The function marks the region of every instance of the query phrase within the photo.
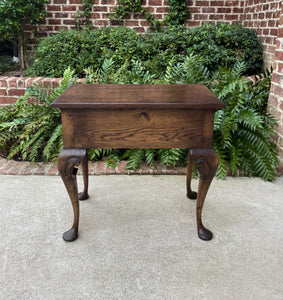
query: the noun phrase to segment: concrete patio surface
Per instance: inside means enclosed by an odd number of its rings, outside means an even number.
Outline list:
[[[225,180],[214,180],[207,196],[203,212],[203,222],[214,234],[214,238],[207,242],[198,239],[196,232],[195,209],[195,202],[186,198],[185,183],[185,176],[124,175],[90,176],[90,199],[80,203],[81,211],[79,238],[75,242],[69,243],[63,241],[60,235],[72,225],[72,212],[71,205],[61,179],[57,176],[6,176],[0,176],[0,226],[1,230],[0,247],[0,299],[146,299],[202,299],[215,300],[222,299],[283,300],[283,177],[279,177],[272,183],[258,179],[229,177]],[[197,181],[193,181],[193,186],[197,187]],[[79,185],[83,181],[79,175]]]

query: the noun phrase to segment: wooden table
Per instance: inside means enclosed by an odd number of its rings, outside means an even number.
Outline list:
[[[61,108],[63,132],[63,148],[58,157],[58,168],[69,195],[73,207],[74,219],[71,229],[63,234],[63,240],[72,241],[78,238],[79,212],[79,200],[86,200],[88,196],[88,165],[86,154],[86,148],[188,148],[187,187],[187,198],[197,199],[196,209],[197,227],[199,237],[204,240],[212,239],[212,233],[203,226],[201,218],[204,201],[211,182],[218,167],[218,158],[212,147],[214,112],[225,107],[222,102],[203,85],[187,85],[183,84],[161,85],[117,85],[113,84],[103,85],[81,85],[70,86],[51,106]],[[198,166],[200,174],[198,193],[191,191],[191,180],[194,163]],[[79,164],[82,168],[84,187],[83,193],[78,193],[76,174]]]

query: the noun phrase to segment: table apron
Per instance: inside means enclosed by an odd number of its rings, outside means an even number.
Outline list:
[[[214,114],[215,110],[211,109],[147,109],[73,109],[62,109],[63,138],[64,148],[71,148],[75,149],[86,148],[212,148],[212,141]]]

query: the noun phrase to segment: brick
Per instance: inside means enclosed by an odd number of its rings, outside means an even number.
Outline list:
[[[176,175],[177,173],[177,169],[174,167],[170,166],[166,166],[166,174],[169,175]]]
[[[97,162],[97,164],[95,170],[95,175],[102,175],[106,174],[106,162],[104,161],[101,161]]]
[[[186,175],[187,173],[187,168],[185,167],[180,167],[176,168],[177,170],[177,174],[180,175]]]
[[[162,5],[162,1],[160,0],[149,0],[148,5],[155,6],[161,6]]]
[[[0,169],[7,165],[8,162],[7,159],[6,159],[2,157],[0,157]]]
[[[10,77],[2,77],[4,76],[0,77],[0,87],[8,87],[7,79]]]
[[[60,19],[56,20],[58,19],[48,19],[48,24],[51,25],[60,25],[61,24],[61,20]]]
[[[166,173],[166,167],[161,165],[159,164],[161,163],[157,163],[156,162],[155,167],[153,170],[153,174],[158,175],[162,175]]]
[[[275,56],[275,60],[283,61],[283,51],[276,51]]]
[[[207,7],[208,8],[202,8],[202,13],[215,13],[215,8],[211,8]]]
[[[58,87],[61,83],[62,80],[59,78],[55,79],[52,83],[52,88],[54,88]]]
[[[0,88],[0,96],[6,96],[6,88]]]
[[[217,13],[231,13],[231,8],[225,7],[219,7],[221,8],[217,8]]]
[[[88,174],[90,175],[94,175],[96,163],[92,161],[88,161]]]
[[[45,163],[41,163],[43,164],[39,164],[39,166],[34,170],[33,175],[44,175],[46,174],[46,170],[47,164]]]
[[[116,3],[116,1],[114,0],[101,0],[101,4],[111,5],[115,5]]]
[[[7,80],[8,86],[8,87],[12,88],[13,87],[17,87],[17,82],[18,78],[16,77],[11,77]]]
[[[39,168],[39,165],[35,163],[30,163],[21,171],[21,175],[32,175],[37,168]]]
[[[69,0],[69,4],[82,4],[82,0]]]
[[[277,65],[277,72],[279,73],[283,73],[283,62],[278,62]]]
[[[62,9],[64,11],[76,11],[77,9],[77,7],[73,5],[74,6],[70,5],[65,5],[67,6],[63,6]]]
[[[71,19],[72,20],[67,19],[69,20],[63,20],[63,24],[68,25],[75,25],[75,21]]]
[[[237,20],[238,19],[238,15],[225,15],[225,20]]]
[[[108,25],[108,20],[95,20],[94,23],[95,25],[106,26]]]
[[[224,6],[225,8],[225,2],[223,1],[211,1],[211,4],[209,5],[214,6]]]
[[[23,96],[25,94],[26,90],[27,89],[10,89],[6,92],[8,92],[8,96]]]
[[[141,26],[144,27],[145,27],[149,26],[149,22],[146,20],[141,20],[140,23]]]
[[[209,2],[207,1],[201,0],[199,1],[195,1],[195,6],[205,7],[209,6]]]
[[[195,20],[207,20],[208,18],[209,17],[205,14],[198,14],[196,15],[195,16]]]
[[[268,23],[268,27],[275,27],[276,25],[276,24],[275,20],[269,20]]]
[[[50,162],[49,167],[46,172],[46,175],[51,176],[55,176],[59,175],[59,172],[56,164],[55,163],[51,163]]]
[[[128,26],[139,26],[139,21],[125,20],[125,25]]]
[[[67,13],[55,13],[55,18],[68,18],[69,16],[69,14]]]
[[[93,12],[107,12],[107,7],[103,6],[94,6],[93,8]]]
[[[272,106],[277,107],[279,103],[278,100],[278,99],[274,94],[270,94],[268,100],[269,104],[274,105]]]
[[[116,174],[116,168],[108,167],[106,169],[106,173],[107,175],[111,175]]]
[[[235,13],[239,13],[239,14],[243,13],[243,8],[241,7],[233,7],[232,12]]]
[[[143,33],[145,32],[145,28],[141,27],[134,27],[134,29],[136,32]]]
[[[127,161],[120,161],[119,165],[117,167],[117,172],[120,174],[128,174],[128,172],[129,171],[125,170],[126,164],[127,166]]]
[[[33,86],[33,84],[37,82],[41,77],[33,77],[35,78],[30,78],[28,79],[26,84],[28,88],[29,87]]]
[[[53,11],[61,11],[61,6],[57,5],[47,5],[47,10],[48,12]]]
[[[279,28],[278,28],[277,32],[278,38],[282,38],[283,36],[283,27]],[[282,18],[283,20],[283,17]]]
[[[283,75],[281,74],[273,73],[272,76],[272,82],[274,83],[278,83],[279,85],[281,81],[282,83],[283,79]]]
[[[158,7],[157,9],[156,7],[156,12],[159,13],[167,13],[168,11],[168,7]]]
[[[53,3],[56,4],[67,4],[67,0],[53,0]]]
[[[155,167],[150,167],[146,162],[142,162],[142,164],[140,168],[140,174],[144,175],[148,175],[153,174],[153,168]]]
[[[13,160],[9,160],[5,165],[1,167],[0,171],[0,175],[4,175],[8,174],[11,169],[15,166],[14,163],[14,161]]]
[[[0,96],[0,104],[14,104],[18,99],[18,97],[12,96],[14,97],[4,96]]]
[[[97,13],[91,13],[91,19],[99,19],[101,16],[101,14]],[[101,17],[106,18],[108,19],[109,15],[107,14],[103,14],[104,15]]]
[[[30,163],[25,161],[16,162],[15,160],[14,165],[8,172],[7,171],[8,175],[16,175],[20,174],[23,169]]]
[[[52,84],[55,79],[53,78],[44,78],[43,83],[44,87],[49,88],[53,87],[52,86]]]

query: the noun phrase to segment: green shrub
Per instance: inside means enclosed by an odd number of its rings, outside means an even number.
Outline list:
[[[137,33],[132,29],[125,27],[108,27],[91,30],[76,31],[72,30],[64,31],[42,40],[38,47],[34,58],[34,62],[25,74],[32,76],[62,77],[65,69],[69,67],[75,71],[76,76],[82,77],[85,69],[90,67],[94,70],[99,70],[104,60],[112,57],[117,68],[127,62],[130,69],[132,60],[139,60],[150,74],[155,74],[156,78],[161,78],[172,58],[176,62],[183,62],[187,55],[196,54],[203,58],[203,62],[210,72],[216,71],[219,65],[231,67],[237,60],[244,60],[247,66],[246,75],[258,74],[261,70],[263,59],[261,46],[255,32],[240,25],[220,24],[209,24],[188,29],[181,26],[177,27],[165,27],[159,32],[149,32],[143,35]]]
[[[202,56],[205,60],[205,64],[211,71],[216,67],[214,66],[230,67],[234,64],[236,59],[243,60],[246,64],[245,75],[258,74],[262,69],[263,60],[262,47],[255,31],[249,28],[245,28],[239,24],[232,25],[224,23],[215,24],[206,24],[200,27],[195,27],[190,30],[190,36],[191,40],[189,44],[188,53],[196,53]]]

